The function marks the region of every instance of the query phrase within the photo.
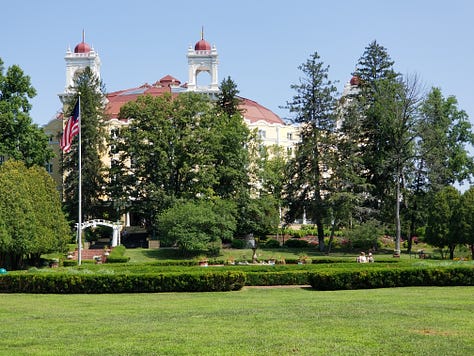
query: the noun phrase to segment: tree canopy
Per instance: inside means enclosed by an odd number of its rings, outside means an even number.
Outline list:
[[[38,263],[41,254],[56,251],[64,251],[71,237],[69,227],[61,206],[59,195],[53,180],[43,168],[35,166],[27,168],[23,162],[9,160],[0,166],[0,264],[17,269],[23,267],[26,260],[34,264]]]
[[[317,226],[318,232],[319,248],[324,251],[324,235],[323,222],[327,212],[324,196],[329,189],[327,183],[330,173],[330,161],[329,157],[334,149],[335,143],[334,131],[336,127],[336,118],[335,114],[336,100],[335,96],[336,88],[328,77],[328,68],[320,59],[319,55],[315,52],[307,61],[297,68],[303,73],[299,83],[290,86],[296,92],[291,101],[287,103],[287,108],[295,115],[294,121],[300,124],[300,132],[301,142],[297,145],[294,159],[290,160],[289,180],[286,193],[289,209],[287,215],[287,221],[291,221],[299,214],[305,213]]]
[[[32,107],[30,101],[36,94],[36,90],[31,85],[30,77],[24,74],[23,70],[19,66],[14,65],[5,70],[3,62],[0,58],[0,156],[2,156],[23,161],[28,166],[36,165],[43,166],[53,157],[53,153],[48,144],[48,138],[44,131],[35,124],[33,124],[29,113]]]
[[[82,211],[85,219],[103,217],[104,204],[103,200],[105,181],[105,168],[101,158],[105,154],[106,142],[104,126],[105,112],[104,87],[100,81],[88,66],[84,71],[78,72],[74,79],[73,94],[68,97],[66,104],[65,117],[70,117],[72,111],[80,96],[81,104],[80,110],[82,169]],[[73,139],[71,150],[63,156],[63,169],[65,173],[64,188],[65,209],[72,220],[78,215],[78,146],[78,134]]]

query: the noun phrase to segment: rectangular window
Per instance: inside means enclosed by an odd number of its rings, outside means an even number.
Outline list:
[[[288,140],[292,140],[293,138],[293,134],[290,132],[287,133],[287,138]]]
[[[113,129],[111,129],[110,134],[111,139],[117,139],[119,135],[119,129],[115,128]]]
[[[266,131],[264,130],[259,130],[258,133],[259,137],[262,138],[266,138]]]

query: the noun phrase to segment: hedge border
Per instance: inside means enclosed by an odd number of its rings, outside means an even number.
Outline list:
[[[239,271],[234,272],[208,273],[170,273],[116,274],[105,275],[97,274],[40,273],[7,274],[0,277],[0,293],[27,293],[50,294],[93,294],[116,293],[144,293],[167,292],[211,292],[240,290],[245,284],[245,274]]]
[[[474,268],[470,267],[443,267],[418,268],[410,267],[412,268],[381,269],[341,271],[310,273],[308,277],[309,283],[313,289],[322,290],[337,290],[360,289],[385,288],[416,286],[474,286]]]

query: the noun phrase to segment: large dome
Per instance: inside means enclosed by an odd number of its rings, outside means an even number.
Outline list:
[[[80,43],[74,48],[74,53],[89,53],[91,51],[91,47],[86,43],[84,41]]]
[[[206,40],[202,39],[196,43],[194,49],[197,51],[210,51],[211,49],[211,45]]]

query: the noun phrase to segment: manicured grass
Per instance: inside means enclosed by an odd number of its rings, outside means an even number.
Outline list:
[[[238,292],[214,293],[183,293],[96,295],[60,295],[0,294],[0,355],[237,355],[349,355],[353,354],[376,355],[468,355],[474,353],[474,297],[474,287],[454,287],[444,288],[428,287],[320,292],[304,288],[287,287],[283,288],[246,288]]]

